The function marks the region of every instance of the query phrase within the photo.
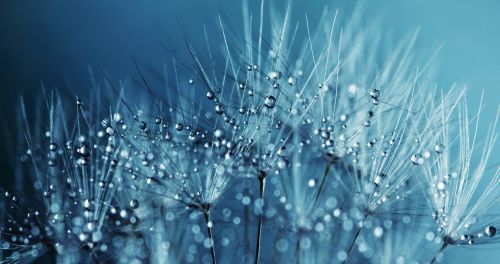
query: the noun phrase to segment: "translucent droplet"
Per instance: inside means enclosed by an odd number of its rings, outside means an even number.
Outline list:
[[[330,133],[327,131],[322,131],[321,133],[321,137],[324,139],[329,139],[330,137]]]
[[[52,142],[51,144],[50,142],[49,149],[51,151],[56,151],[57,149],[57,144]]]
[[[496,234],[496,227],[492,226],[488,226],[487,228],[486,226],[485,233],[488,237],[494,237]]]
[[[268,96],[265,98],[264,105],[268,108],[274,108],[274,107],[276,103],[276,98],[273,96]]]
[[[418,154],[413,154],[411,158],[411,162],[415,165],[422,165],[424,162],[424,157],[423,159],[422,155]]]
[[[284,252],[288,250],[289,244],[287,240],[285,239],[279,239],[276,243],[276,249],[280,252]]]
[[[374,99],[378,99],[378,98],[380,95],[380,91],[376,89],[372,89],[374,90],[370,91],[370,95],[369,93],[370,97],[372,97]]]
[[[224,109],[222,105],[218,104],[215,106],[215,109],[216,113],[220,115],[224,113]]]
[[[442,144],[436,144],[434,147],[435,152],[439,154],[443,152],[445,148],[446,147]]]
[[[314,179],[310,179],[308,182],[308,186],[312,188],[313,187],[316,185],[316,180]]]
[[[294,86],[295,85],[297,80],[296,79],[295,77],[289,77],[288,79],[288,83],[290,86]]]
[[[139,201],[136,199],[132,199],[129,204],[132,209],[135,209],[139,207]]]
[[[374,229],[374,235],[378,238],[380,238],[383,234],[384,231],[382,227],[378,226]]]
[[[106,133],[110,136],[114,135],[114,129],[111,127],[107,127],[106,129]]]
[[[274,80],[280,79],[281,78],[281,74],[280,72],[276,72],[274,71],[269,74],[269,78],[273,79]]]
[[[170,132],[166,132],[165,136],[165,140],[170,141],[172,140],[172,134]]]
[[[83,202],[83,207],[86,209],[90,209],[92,205],[92,201],[89,199],[85,199]]]
[[[357,91],[357,87],[358,88],[355,84],[350,84],[348,87],[348,93],[351,95],[355,95]]]
[[[280,158],[279,160],[278,158],[277,165],[279,169],[283,169],[286,168],[287,163],[286,162],[283,158]]]
[[[374,178],[374,184],[378,186],[378,184],[379,186],[386,177],[386,174],[382,173],[378,173]]]
[[[209,91],[208,93],[207,91],[207,97],[209,100],[213,100],[215,97],[215,93],[213,91]]]
[[[218,130],[215,130],[214,135],[215,138],[219,138],[223,137],[224,133],[224,131],[220,129],[216,129]]]

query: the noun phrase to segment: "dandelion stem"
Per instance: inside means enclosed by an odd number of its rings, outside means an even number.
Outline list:
[[[210,209],[204,211],[204,214],[207,226],[208,236],[210,240],[211,248],[212,263],[215,264],[216,264],[216,261],[214,243],[212,232],[212,225],[210,222]]]
[[[255,263],[256,264],[258,264],[260,260],[260,245],[262,234],[263,214],[263,205],[262,203],[261,211],[259,217],[258,231],[256,244]],[[265,188],[265,180],[266,174],[265,172],[261,172],[259,176],[260,192],[260,198],[263,203]]]
[[[348,262],[350,255],[351,255],[354,248],[354,246],[359,236],[362,229],[362,226],[358,226],[354,237],[351,244],[350,245],[348,251],[346,260],[342,263],[344,264]],[[363,223],[367,216],[366,214],[362,219],[361,222]]]
[[[439,256],[441,252],[442,253],[446,248],[450,244],[445,241],[442,245],[438,252],[435,254],[433,258],[430,262],[430,264],[434,264],[437,260],[438,254]]]
[[[354,245],[357,240],[357,238],[358,238],[361,231],[361,227],[358,227],[354,238],[352,241],[351,245],[349,246],[347,258],[346,259],[343,263],[343,264],[347,263],[348,260],[351,254],[354,247]]]
[[[317,201],[318,201],[321,194],[323,190],[327,179],[329,174],[330,169],[334,162],[335,161],[330,161],[325,168],[323,175],[322,180],[317,193],[314,200],[313,205],[316,205]]]
[[[298,238],[296,245],[295,258],[295,263],[299,264],[300,262],[300,254],[301,256],[300,243],[301,237],[300,232]]]

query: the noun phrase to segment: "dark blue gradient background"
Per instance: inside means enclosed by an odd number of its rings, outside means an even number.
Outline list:
[[[0,5],[0,119],[2,126],[0,147],[3,151],[0,165],[1,179],[8,178],[13,172],[12,161],[18,157],[13,153],[16,130],[15,116],[20,94],[24,95],[28,103],[40,92],[40,80],[44,81],[49,88],[68,88],[76,93],[85,94],[91,88],[88,72],[89,65],[97,72],[105,70],[116,79],[137,74],[130,58],[135,58],[140,62],[159,69],[168,56],[158,43],[162,42],[178,50],[185,48],[184,38],[200,38],[192,35],[199,34],[203,23],[213,23],[218,12],[229,19],[235,29],[242,21],[238,1],[185,0],[181,1],[155,0],[95,0],[77,1],[55,0],[1,0]],[[441,44],[445,44],[436,60],[439,70],[436,81],[439,88],[447,88],[455,82],[468,85],[471,108],[477,107],[483,89],[486,94],[484,102],[486,106],[482,116],[481,133],[485,133],[490,120],[494,120],[500,100],[500,21],[498,13],[500,9],[500,1],[435,1],[431,0],[411,1],[384,0],[360,2],[365,10],[365,21],[380,20],[386,33],[397,37],[421,29],[415,52],[425,61]],[[500,258],[500,250],[463,250],[457,250],[457,261],[466,256],[478,263],[493,263]],[[332,1],[295,1],[294,8],[308,13],[310,18],[319,13],[324,4],[332,4]],[[340,8],[340,13],[349,13],[353,6],[353,1],[334,1],[333,5]],[[497,162],[500,151],[496,149],[492,160]],[[275,1],[278,7],[284,1]]]

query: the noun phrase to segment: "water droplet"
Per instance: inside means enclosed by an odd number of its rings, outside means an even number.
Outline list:
[[[308,182],[308,186],[312,188],[313,187],[316,185],[316,180],[314,179],[310,179]]]
[[[53,167],[57,166],[57,161],[54,159],[49,159],[47,163],[49,167],[50,166]]]
[[[372,89],[374,90],[370,91],[370,95],[369,93],[370,97],[372,97],[374,99],[378,99],[378,98],[380,95],[380,91],[376,89]]]
[[[213,100],[215,97],[215,93],[212,91],[208,91],[206,96],[208,96],[206,97],[210,100]]]
[[[170,132],[166,132],[165,136],[165,140],[170,141],[172,140],[172,134]]]
[[[268,108],[274,108],[274,107],[276,103],[276,98],[273,96],[266,96],[264,103],[264,105]]]
[[[386,174],[382,173],[378,173],[374,178],[374,184],[378,186],[378,184],[379,186],[386,177]]]
[[[222,105],[218,104],[215,106],[215,109],[216,113],[220,115],[224,113],[224,109]]]
[[[492,226],[488,226],[487,228],[486,226],[485,233],[488,237],[494,237],[496,234],[496,227]]]
[[[283,169],[286,168],[287,164],[286,160],[282,159],[284,158],[279,158],[277,162],[277,165],[279,169]]]
[[[215,130],[214,134],[215,138],[219,138],[223,137],[224,133],[224,131],[220,129],[216,129],[218,130]]]
[[[321,133],[321,137],[324,139],[329,139],[330,137],[330,133],[327,131],[322,131]]]
[[[442,144],[436,144],[434,147],[435,152],[439,154],[443,152],[445,148],[446,147]]]
[[[107,127],[106,129],[106,133],[110,136],[114,135],[114,129],[111,127]]]
[[[51,151],[56,151],[58,146],[57,145],[57,144],[52,142],[51,144],[50,142],[49,149]]]
[[[86,157],[90,156],[90,149],[85,145],[77,149],[77,151],[81,156]]]
[[[272,80],[277,80],[281,78],[281,74],[280,72],[276,72],[274,71],[269,74],[269,78],[274,79]]]
[[[89,199],[85,199],[83,202],[83,207],[86,209],[90,209],[92,205],[92,201]]]
[[[297,81],[295,77],[289,77],[288,79],[288,83],[290,86],[294,86],[295,85]]]
[[[132,209],[135,209],[139,207],[139,201],[136,199],[132,199],[129,204]]]
[[[424,157],[423,159],[422,155],[418,154],[413,154],[411,158],[411,162],[415,165],[422,165],[424,162]]]
[[[288,250],[289,244],[287,240],[285,239],[279,239],[276,243],[276,249],[280,252],[284,252]]]
[[[374,229],[374,235],[378,238],[380,238],[383,234],[384,231],[382,227],[378,226]]]
[[[350,84],[348,87],[348,92],[351,96],[355,95],[358,89],[358,87],[354,84]]]

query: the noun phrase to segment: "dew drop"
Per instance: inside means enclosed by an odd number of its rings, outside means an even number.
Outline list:
[[[413,154],[411,158],[411,162],[415,165],[422,165],[424,161],[424,157],[423,159],[422,155],[418,154]]]
[[[208,91],[206,96],[208,96],[206,97],[210,100],[213,100],[215,97],[215,93],[212,91]]]
[[[488,237],[494,237],[496,234],[496,227],[492,226],[488,226],[487,228],[486,226],[485,233]]]
[[[165,136],[165,140],[170,141],[172,140],[172,134],[170,132],[166,132]]]
[[[264,104],[266,107],[271,109],[275,107],[276,102],[276,98],[273,96],[266,96],[264,103]]]
[[[378,238],[379,238],[383,235],[383,231],[384,231],[382,227],[378,226],[374,229],[374,235]]]
[[[439,154],[443,152],[445,148],[445,146],[441,144],[436,144],[434,147],[435,152]]]
[[[111,127],[107,127],[106,129],[106,133],[110,136],[114,135],[114,129]]]
[[[370,97],[372,97],[374,99],[378,99],[380,95],[380,91],[376,89],[372,89],[374,90],[370,91],[370,95],[369,93]]]
[[[57,144],[52,142],[51,144],[50,142],[49,149],[51,151],[56,151],[57,149]]]
[[[218,104],[215,106],[215,109],[216,113],[220,115],[224,113],[224,109],[222,105]]]
[[[316,180],[314,179],[310,179],[308,182],[308,186],[312,188],[316,185]]]
[[[220,129],[216,129],[218,130],[215,130],[214,135],[215,138],[220,138],[224,136],[224,131]]]
[[[132,199],[129,204],[132,209],[135,209],[139,207],[139,201],[136,199]]]

